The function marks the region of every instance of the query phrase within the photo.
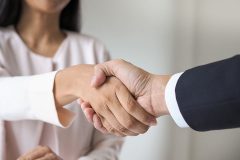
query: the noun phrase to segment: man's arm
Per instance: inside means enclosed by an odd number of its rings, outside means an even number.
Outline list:
[[[240,56],[235,56],[235,57],[221,61],[190,69],[183,73],[170,76],[153,75],[129,63],[122,60],[115,60],[99,65],[95,69],[95,77],[93,78],[92,85],[96,87],[100,85],[104,82],[106,76],[115,76],[121,80],[127,87],[146,111],[156,116],[164,115],[170,113],[176,123],[183,127],[188,127],[188,125],[195,130],[202,131],[220,129],[235,128],[240,126],[240,88],[238,83],[240,82]]]
[[[128,89],[132,94],[140,105],[148,112],[153,115],[157,117],[169,114],[166,104],[165,99],[165,89],[168,82],[171,77],[170,75],[155,75],[148,72],[130,63],[123,60],[112,60],[95,66],[95,75],[92,80],[91,85],[94,87],[98,87],[104,83],[107,76],[114,76],[118,78]]]
[[[232,128],[236,128],[240,126],[240,57],[239,55],[232,58],[217,62],[197,67],[186,71],[182,74],[177,83],[176,88],[176,98],[181,112],[184,118],[191,128],[195,130],[202,131],[223,129]]]

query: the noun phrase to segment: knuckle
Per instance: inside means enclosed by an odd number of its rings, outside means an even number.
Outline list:
[[[134,100],[132,98],[130,94],[127,99],[127,108],[128,112],[130,112],[131,113],[135,111],[135,109],[136,105]]]
[[[124,133],[118,130],[114,130],[112,134],[113,134],[119,137],[123,137],[124,135]]]
[[[48,159],[53,159],[58,157],[53,153],[49,153],[46,155],[50,158]]]
[[[120,91],[121,90],[123,85],[122,86],[122,82],[115,77],[110,77],[112,78],[108,79],[110,85],[111,83],[111,88],[113,92]]]
[[[110,126],[107,126],[106,128],[109,133],[114,133],[114,128]]]
[[[134,133],[130,136],[138,136],[140,134],[136,133]]]
[[[130,129],[134,128],[135,124],[135,122],[131,119],[129,119],[129,120],[125,122],[125,127],[129,129]]]
[[[109,114],[110,111],[109,106],[105,105],[101,105],[103,106],[99,107],[99,113],[103,115],[105,115]]]
[[[44,151],[49,152],[51,152],[51,149],[47,146],[43,146]]]
[[[144,122],[147,124],[149,123],[149,115],[144,114],[144,115],[141,116],[141,118],[143,121]]]
[[[112,102],[113,101],[111,96],[109,95],[105,95],[107,96],[104,96],[103,104],[108,104]],[[106,105],[105,106],[106,108]]]
[[[106,104],[110,103],[109,102],[108,100],[104,99],[100,102],[102,103],[92,105],[93,110],[97,113],[102,114],[107,113],[109,110],[108,106]]]
[[[95,112],[97,112],[102,111],[100,110],[104,108],[100,105],[94,105],[96,104],[92,105],[92,109],[93,108]]]
[[[95,64],[94,70],[101,73],[105,74],[106,71],[108,71],[106,66],[102,64],[97,64],[96,66]],[[105,72],[104,73],[104,71],[105,71]]]
[[[113,86],[114,84],[114,90],[117,91],[121,90],[122,89],[122,85],[120,81],[115,78],[112,78],[114,79],[110,79],[114,81]]]
[[[117,129],[119,131],[122,133],[126,133],[127,131],[127,129],[126,128],[122,126],[118,126]]]
[[[103,65],[101,64],[96,64],[94,67],[95,71],[96,70],[100,69]]]
[[[103,126],[109,133],[109,131],[113,131],[114,129],[105,119],[105,122],[103,122]]]
[[[143,134],[147,132],[149,128],[150,127],[145,125],[141,127],[141,129],[140,133]]]

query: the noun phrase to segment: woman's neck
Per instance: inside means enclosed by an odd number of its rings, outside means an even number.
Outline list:
[[[59,24],[59,19],[60,13],[52,14],[43,13],[39,11],[34,10],[29,7],[25,5],[24,5],[20,20],[16,27],[16,30],[20,36],[26,44],[30,49],[37,53],[48,57],[52,57],[59,46],[63,40],[66,36],[60,29]]]

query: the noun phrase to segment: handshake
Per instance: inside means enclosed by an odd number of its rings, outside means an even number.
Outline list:
[[[55,80],[54,94],[57,107],[58,108],[75,100],[78,99],[84,113],[88,121],[94,125],[96,129],[104,133],[110,133],[119,136],[134,136],[145,133],[149,128],[149,127],[157,124],[156,118],[160,116],[169,114],[165,101],[165,88],[171,76],[167,75],[163,76],[151,74],[123,60],[114,60],[96,65],[79,65],[62,70],[57,73]]]

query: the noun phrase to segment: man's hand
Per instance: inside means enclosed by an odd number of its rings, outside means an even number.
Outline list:
[[[49,147],[45,146],[39,146],[37,147],[31,151],[23,155],[16,160],[63,160],[53,152]]]
[[[156,117],[169,114],[165,101],[165,88],[167,83],[171,76],[160,76],[151,74],[127,62],[123,60],[115,60],[107,62],[95,66],[95,75],[92,80],[91,85],[97,88],[103,84],[108,76],[114,76],[118,78],[128,89],[132,94],[140,105],[148,112]],[[99,120],[96,117],[95,112],[88,103],[82,102],[82,108],[88,120],[88,121],[92,122],[97,129],[100,124]]]

